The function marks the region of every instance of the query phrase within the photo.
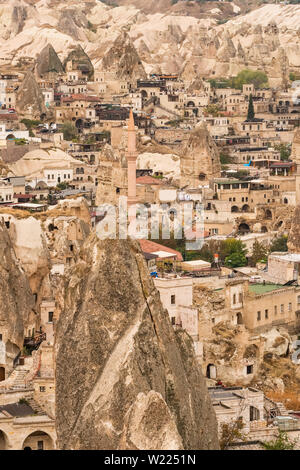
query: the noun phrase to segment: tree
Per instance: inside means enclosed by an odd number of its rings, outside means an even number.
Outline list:
[[[220,161],[222,165],[230,164],[233,163],[233,158],[229,155],[228,151],[221,151],[220,154]]]
[[[241,89],[242,90],[243,85],[246,84],[253,84],[255,88],[260,88],[268,86],[268,79],[267,75],[263,72],[258,70],[253,70],[245,69],[240,72],[239,72],[237,76],[230,79],[230,86],[237,89]]]
[[[62,183],[58,183],[56,188],[59,190],[66,190],[69,186],[70,185],[66,182],[60,182]]]
[[[265,262],[267,261],[268,251],[265,245],[257,240],[256,239],[253,245],[252,252],[252,254],[250,260],[250,265],[255,266],[257,262],[262,261],[260,262]]]
[[[283,236],[273,239],[273,240],[270,247],[270,252],[287,252],[288,250],[287,241],[288,243],[288,237],[284,235]]]
[[[253,121],[253,120],[255,116],[253,103],[253,99],[252,94],[250,94],[249,101],[247,117],[248,122],[249,121]]]
[[[214,104],[211,104],[207,106],[204,111],[205,113],[214,117],[216,117],[220,115],[220,108],[219,106]]]
[[[247,255],[247,250],[244,243],[243,244],[240,240],[233,238],[229,238],[221,242],[220,249],[220,257],[223,261],[227,257],[228,257],[234,253],[239,253],[245,257],[246,253]]]
[[[283,161],[288,161],[291,154],[291,146],[288,144],[281,143],[274,146],[275,150],[279,151],[280,153],[280,159]]]
[[[243,427],[244,429],[244,424],[242,418],[239,418],[235,420],[228,423],[224,423],[222,424],[220,441],[220,446],[221,450],[225,450],[229,448],[233,443],[240,440],[245,441],[245,436],[242,431]]]
[[[71,122],[68,121],[63,124],[61,129],[63,134],[64,140],[70,141],[76,137],[78,133],[76,128],[72,122]]]
[[[275,439],[272,441],[268,442],[264,442],[263,445],[266,450],[294,450],[295,446],[296,446],[297,442],[296,440],[290,440],[286,432],[282,431],[279,431],[279,436]]]
[[[247,260],[244,254],[240,252],[235,252],[225,258],[225,266],[232,268],[237,267],[242,267],[247,265]]]

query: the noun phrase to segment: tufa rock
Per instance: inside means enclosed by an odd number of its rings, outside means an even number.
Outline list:
[[[192,187],[198,187],[201,181],[207,181],[213,177],[217,177],[220,176],[221,166],[218,150],[213,140],[210,135],[206,125],[204,121],[201,121],[191,133],[187,142],[183,149],[181,156],[181,186],[188,185]]]
[[[79,70],[86,74],[88,79],[92,79],[94,74],[94,68],[92,63],[89,57],[80,45],[76,46],[69,54],[65,60],[63,65],[64,65],[65,70]]]
[[[103,59],[102,64],[104,70],[111,71],[115,71],[119,79],[125,79],[130,81],[133,83],[138,79],[146,78],[146,74],[142,63],[129,35],[124,30],[117,38],[108,52]]]
[[[64,71],[62,64],[56,52],[50,43],[46,46],[37,57],[37,62],[36,69],[38,76],[42,78],[46,76],[51,73],[57,74],[65,72]]]
[[[215,415],[202,374],[196,361],[192,339],[182,330],[174,331],[167,312],[163,308],[157,291],[150,276],[138,244],[129,240],[100,240],[93,234],[84,243],[78,262],[68,273],[64,288],[57,299],[62,308],[56,332],[56,419],[59,449],[218,449],[217,424]]]
[[[0,221],[0,254],[1,258],[0,271],[0,331],[4,342],[8,342],[12,349],[11,353],[14,353],[13,359],[19,350],[23,348],[24,332],[29,320],[30,314],[34,306],[34,298],[30,288],[29,283],[23,270],[20,266],[10,239],[9,233],[3,221]]]
[[[42,93],[38,85],[32,72],[28,72],[25,77],[18,91],[16,100],[17,104],[17,109],[19,113],[25,115],[29,115],[36,118],[41,118],[42,114],[46,114],[47,110],[44,102],[44,98]]]

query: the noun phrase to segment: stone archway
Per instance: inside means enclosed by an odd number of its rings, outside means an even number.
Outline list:
[[[248,224],[244,223],[241,223],[238,228],[238,231],[243,234],[249,233],[250,232],[250,228]]]
[[[239,210],[240,209],[236,206],[232,206],[231,208],[231,212],[233,213],[237,213]]]
[[[283,224],[283,222],[281,219],[280,221],[276,223],[274,228],[276,229],[274,230],[279,230]]]
[[[82,119],[80,118],[76,120],[75,125],[77,129],[81,129],[83,127],[83,123],[84,124]]]
[[[241,312],[238,312],[236,316],[236,321],[237,325],[242,325],[243,323],[243,317]]]
[[[268,230],[266,226],[262,226],[261,229],[261,233],[267,233],[268,231]]]
[[[23,443],[22,448],[24,450],[54,450],[55,446],[52,438],[49,434],[43,431],[39,430],[37,430],[28,435],[25,439]]]
[[[5,431],[0,430],[0,451],[3,450],[7,450],[8,448],[8,440],[7,435],[3,432]]]
[[[250,212],[250,206],[247,204],[246,204],[242,206],[242,212]]]
[[[272,220],[272,211],[269,209],[265,209],[265,218],[270,220],[271,218]]]

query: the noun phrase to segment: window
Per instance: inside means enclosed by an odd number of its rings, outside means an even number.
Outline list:
[[[45,392],[46,391],[46,387],[45,386],[41,386],[39,387],[40,391],[41,392]]]
[[[53,322],[53,318],[54,312],[48,312],[48,322],[51,323]]]
[[[266,309],[265,312],[265,319],[268,319],[268,309]]]
[[[253,365],[249,365],[246,367],[246,371],[247,375],[253,374]]]
[[[37,445],[38,450],[43,450],[44,448],[44,446],[43,441],[39,441],[38,440]]]
[[[281,304],[280,310],[282,315],[284,312],[284,304]]]
[[[175,295],[171,295],[171,304],[174,305],[175,305]]]
[[[288,311],[291,312],[292,310],[292,303],[289,303],[288,306]]]
[[[236,294],[233,294],[233,304],[236,304]]]
[[[261,311],[258,311],[257,314],[257,321],[260,321],[261,319]]]
[[[243,299],[243,294],[241,293],[239,293],[239,303],[242,303]]]
[[[253,421],[258,421],[260,418],[260,413],[258,409],[252,406],[250,406],[250,419],[251,423]]]
[[[274,306],[274,315],[277,315],[278,311],[277,306]]]
[[[0,341],[2,341],[2,334],[0,334]]]
[[[175,317],[171,317],[171,324],[174,325],[175,325],[176,318]]]

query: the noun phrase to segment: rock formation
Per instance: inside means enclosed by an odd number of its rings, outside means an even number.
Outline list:
[[[300,251],[300,205],[298,205],[295,210],[294,213],[292,220],[292,225],[291,229],[289,233],[288,242],[288,248],[290,252],[299,253]]]
[[[10,62],[12,56],[16,65],[21,57],[35,57],[50,41],[57,53],[65,57],[80,43],[92,59],[94,67],[100,67],[108,54],[108,67],[114,56],[109,49],[118,50],[124,56],[123,65],[120,72],[132,69],[138,76],[144,68],[148,74],[158,70],[164,73],[183,73],[184,79],[193,81],[201,69],[201,76],[212,77],[236,75],[239,71],[246,68],[263,70],[268,74],[270,86],[277,86],[286,81],[290,71],[298,73],[300,68],[298,23],[299,5],[266,4],[242,16],[247,6],[243,4],[218,4],[218,8],[212,8],[206,3],[180,1],[166,10],[165,0],[136,0],[137,7],[133,6],[132,0],[123,0],[128,4],[116,8],[91,0],[79,0],[74,8],[74,2],[57,0],[51,0],[30,5],[26,1],[3,0],[0,5],[0,36],[2,40],[0,47],[1,57]],[[131,50],[131,55],[137,65],[133,67],[123,46]],[[227,24],[216,24],[216,19],[233,17]],[[197,8],[204,9],[200,17],[196,12]],[[153,11],[160,11],[156,14],[154,22]],[[124,40],[126,33],[129,37]]]
[[[0,221],[0,254],[1,258],[0,271],[0,331],[4,343],[6,343],[7,362],[8,370],[12,365],[13,360],[22,347],[24,338],[24,332],[30,318],[30,314],[34,306],[34,299],[26,276],[15,254],[9,235],[9,233],[3,221]]]
[[[20,114],[27,115],[31,116],[38,119],[44,114],[46,114],[47,110],[44,102],[44,98],[42,93],[38,85],[32,72],[28,72],[25,77],[18,91],[17,96],[17,109]]]
[[[218,449],[217,426],[215,416],[204,381],[196,361],[191,338],[183,330],[173,331],[167,312],[163,310],[158,293],[154,286],[137,243],[126,240],[100,240],[92,234],[82,248],[80,259],[70,271],[64,290],[58,299],[62,307],[57,329],[56,350],[56,407],[58,446],[63,449]]]
[[[216,146],[208,131],[207,127],[204,121],[202,121],[195,127],[182,151],[181,158],[181,186],[187,185],[191,187],[198,187],[201,182],[208,182],[209,179],[220,176],[220,172],[221,168],[219,154]]]
[[[118,37],[104,58],[102,64],[103,69],[109,71],[114,71],[119,78],[134,81],[139,78],[146,78],[146,74],[140,58],[133,44],[131,39],[127,33],[124,30]]]
[[[64,71],[62,64],[59,58],[51,44],[47,44],[47,45],[41,52],[38,56],[36,68],[38,76],[42,78],[52,73],[56,74],[65,72]]]
[[[89,79],[93,79],[94,69],[92,62],[89,57],[80,45],[79,45],[71,51],[67,57],[64,62],[64,68],[67,70],[69,66],[71,70],[80,70],[86,72]]]

